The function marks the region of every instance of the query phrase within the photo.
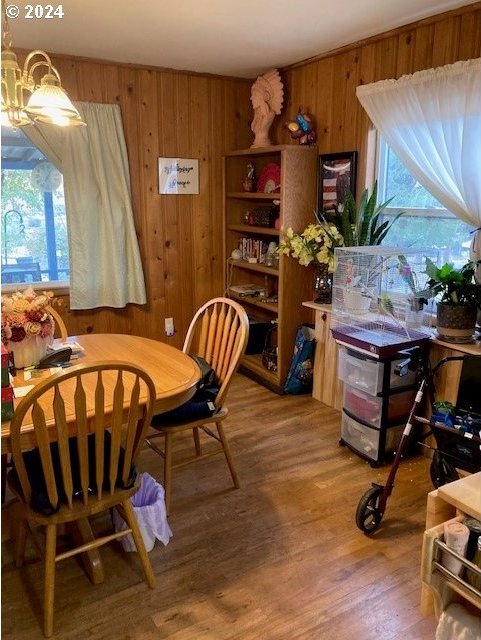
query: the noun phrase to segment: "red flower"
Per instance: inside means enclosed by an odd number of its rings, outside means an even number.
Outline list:
[[[11,329],[11,335],[10,340],[13,342],[20,342],[26,337],[26,333],[24,328],[22,327],[12,326]]]

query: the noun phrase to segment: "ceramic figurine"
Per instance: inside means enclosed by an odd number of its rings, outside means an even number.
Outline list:
[[[286,126],[292,139],[297,139],[300,145],[304,145],[315,144],[317,137],[313,127],[312,117],[306,112],[303,113],[301,107],[295,119],[286,123]]]
[[[253,163],[247,163],[247,176],[243,179],[243,185],[244,191],[249,192],[253,192],[255,189],[255,169]]]
[[[254,116],[251,127],[255,137],[251,148],[270,146],[269,131],[275,116],[281,113],[283,102],[283,85],[278,71],[274,69],[257,78],[251,89],[251,100],[254,111]]]

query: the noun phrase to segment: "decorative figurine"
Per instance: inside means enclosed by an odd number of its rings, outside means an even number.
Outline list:
[[[254,111],[254,116],[251,127],[255,137],[251,148],[270,146],[269,131],[275,116],[281,113],[283,102],[283,85],[278,71],[274,69],[257,78],[251,89],[251,100]]]
[[[295,119],[295,120],[287,122],[285,125],[292,139],[297,139],[300,145],[307,145],[314,144],[317,138],[312,119],[308,112],[302,112],[302,107],[300,107]]]
[[[253,192],[255,189],[255,168],[253,163],[249,162],[247,165],[247,174],[243,181],[243,185],[244,191],[249,192]]]

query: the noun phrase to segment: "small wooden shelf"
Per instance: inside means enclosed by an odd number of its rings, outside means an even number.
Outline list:
[[[271,267],[264,266],[263,264],[255,263],[250,263],[244,260],[234,260],[229,257],[228,262],[229,264],[242,269],[250,271],[262,273],[273,276],[278,277],[279,273],[278,269],[275,269]]]
[[[280,200],[281,196],[279,192],[270,193],[258,192],[230,192],[226,194],[228,198],[232,198],[250,200],[260,200],[267,201]]]
[[[232,224],[227,227],[229,231],[259,235],[272,236],[279,237],[279,230],[274,228],[251,225],[236,224]]]
[[[244,304],[259,308],[274,314],[277,315],[278,313],[278,303],[268,303],[263,301],[262,298],[250,296],[239,296],[229,290],[229,297],[238,301],[242,304]]]
[[[278,373],[270,371],[263,366],[262,361],[262,354],[256,354],[252,355],[247,355],[242,358],[241,362],[241,366],[269,382],[272,386],[279,387],[280,385]]]

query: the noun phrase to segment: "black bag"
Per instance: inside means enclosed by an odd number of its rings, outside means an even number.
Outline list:
[[[313,328],[307,325],[302,325],[297,330],[294,349],[294,354],[289,372],[287,376],[284,388],[285,392],[291,394],[298,394],[310,392],[312,390],[314,359],[315,340]]]
[[[202,357],[195,355],[191,355],[192,359],[197,363],[201,371],[201,377],[196,387],[196,391],[193,397],[187,402],[180,406],[164,413],[153,416],[151,423],[151,427],[162,426],[167,426],[198,419],[211,417],[217,410],[215,403],[216,398],[220,388],[220,384],[213,368]]]
[[[277,372],[278,366],[278,329],[277,322],[272,324],[266,335],[264,348],[262,352],[262,356],[261,360],[264,367],[270,371]]]

